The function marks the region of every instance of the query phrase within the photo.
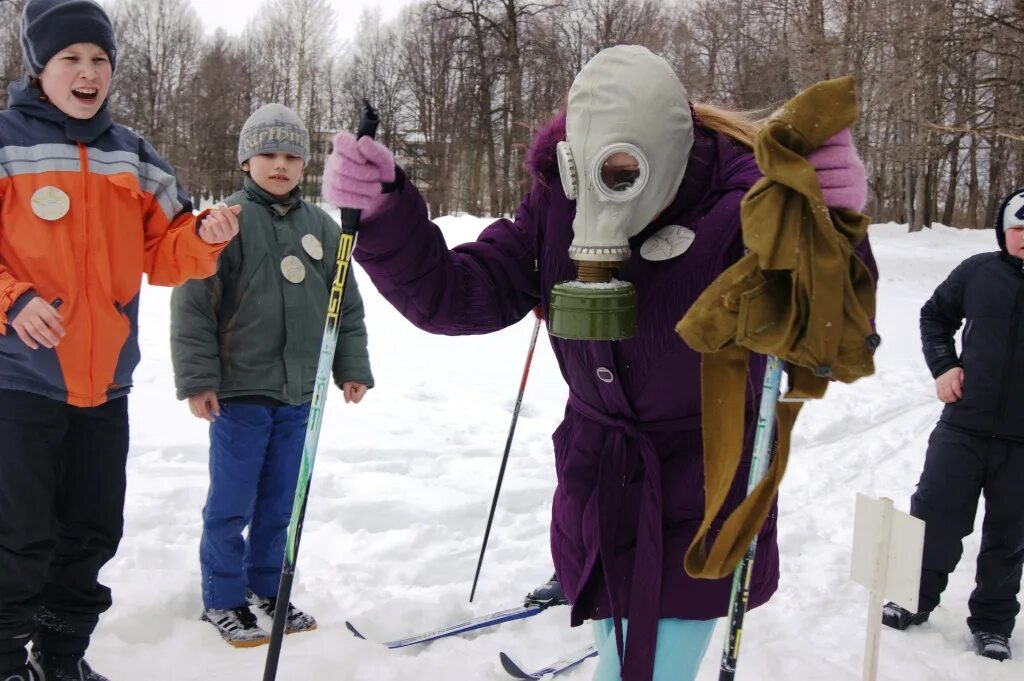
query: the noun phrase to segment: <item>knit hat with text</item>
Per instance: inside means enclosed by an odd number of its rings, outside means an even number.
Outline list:
[[[302,158],[304,162],[308,162],[310,155],[309,149],[310,145],[308,131],[297,114],[289,108],[277,103],[271,103],[258,108],[246,121],[239,136],[237,161],[240,165],[257,154],[282,152],[296,155]]]

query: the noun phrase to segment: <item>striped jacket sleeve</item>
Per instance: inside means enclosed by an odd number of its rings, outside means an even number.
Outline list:
[[[31,290],[33,286],[31,282],[19,281],[0,260],[0,335],[7,335],[8,325],[21,305],[16,308],[15,303],[26,293]],[[6,177],[0,177],[0,203],[2,203],[10,180]],[[0,234],[3,230],[3,225],[0,223]]]
[[[172,168],[145,140],[141,140],[140,167],[140,180],[146,205],[143,212],[145,240],[145,270],[151,285],[175,286],[189,279],[209,277],[216,272],[217,257],[227,243],[208,245],[197,235],[197,223],[202,216],[193,215],[191,202],[184,188],[179,184]]]

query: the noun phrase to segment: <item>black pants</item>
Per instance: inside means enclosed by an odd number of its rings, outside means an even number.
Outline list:
[[[970,596],[968,625],[972,631],[986,631],[1010,636],[1020,607],[1017,598],[1020,587],[1024,557],[1024,444],[965,433],[940,423],[931,434],[924,469],[916,492],[911,499],[911,514],[926,521],[926,528],[919,610],[930,611],[938,605],[942,593],[963,552],[962,539],[972,533],[980,494],[984,492],[985,506],[980,552],[977,558],[976,587]]]
[[[122,535],[128,431],[127,398],[119,398],[94,408],[80,408],[26,392],[0,390],[0,672],[17,667],[25,661],[25,645],[30,639],[50,655],[83,655],[100,614],[111,606],[110,590],[96,581],[101,567],[114,555]]]

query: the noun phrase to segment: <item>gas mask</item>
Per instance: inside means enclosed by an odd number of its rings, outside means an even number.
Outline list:
[[[641,46],[617,46],[601,51],[586,64],[574,80],[569,93],[566,122],[566,141],[557,144],[558,169],[567,198],[577,201],[570,256],[577,264],[577,280],[557,283],[550,296],[549,333],[562,338],[611,340],[632,337],[635,325],[635,290],[631,284],[613,279],[618,265],[630,258],[629,238],[641,232],[673,199],[682,180],[693,141],[693,126],[686,91],[667,62]]]

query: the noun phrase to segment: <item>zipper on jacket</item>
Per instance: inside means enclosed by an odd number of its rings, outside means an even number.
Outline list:
[[[88,204],[88,179],[89,169],[88,150],[85,144],[77,141],[81,170],[81,179],[82,207],[81,212],[83,223],[84,247],[84,256],[82,262],[87,266],[79,274],[83,275],[82,280],[82,292],[85,298],[86,319],[88,323],[87,342],[88,352],[87,356],[88,368],[88,398],[91,403],[95,398],[96,391],[95,386],[93,362],[94,357],[93,308],[89,293],[89,279],[87,268],[90,258],[89,248],[90,244]]]
[[[1006,406],[1006,401],[1011,375],[1016,353],[1016,346],[1019,326],[1021,322],[1021,314],[1024,303],[1024,281],[1018,281],[1017,289],[1010,321],[1012,326],[1010,330],[1008,352],[1008,363],[1004,364],[1004,368],[993,427],[994,434],[1002,425]]]

